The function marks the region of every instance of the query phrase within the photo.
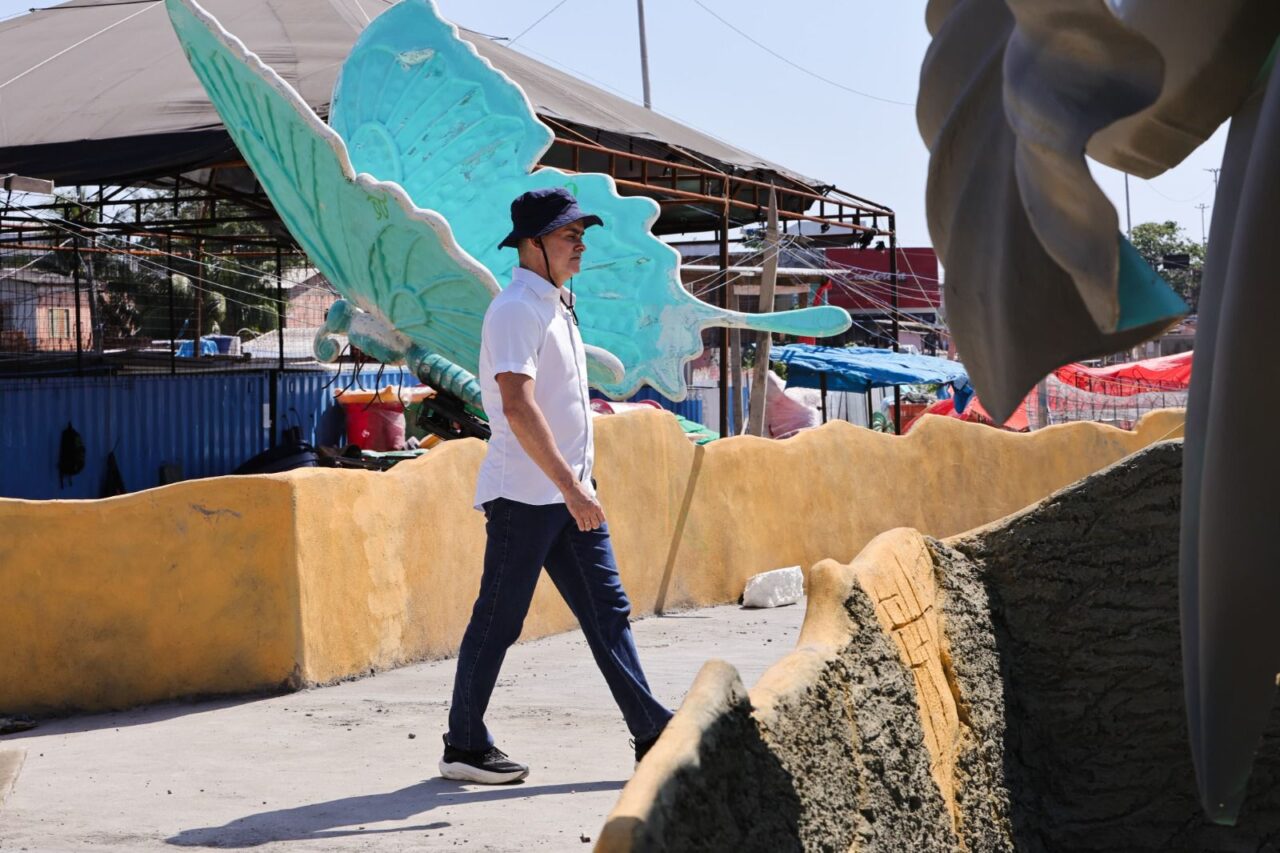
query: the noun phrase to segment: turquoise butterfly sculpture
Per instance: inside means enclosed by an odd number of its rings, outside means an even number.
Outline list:
[[[345,332],[363,351],[386,363],[403,360],[425,381],[479,407],[477,371],[482,314],[518,261],[515,250],[497,248],[509,229],[510,200],[530,189],[563,185],[606,224],[590,231],[582,270],[573,283],[592,385],[614,398],[626,398],[646,383],[674,401],[686,396],[681,367],[702,352],[702,329],[725,326],[814,337],[838,334],[852,323],[844,309],[824,306],[759,315],[725,311],[698,300],[680,284],[678,253],[651,234],[660,207],[648,197],[620,197],[610,176],[534,168],[554,139],[518,86],[477,54],[437,12],[431,0],[403,0],[366,27],[341,69],[327,126],[289,85],[192,0],[165,0],[173,26],[191,65],[240,150],[295,239],[342,295],[316,339],[316,357],[331,362],[339,353],[333,333]]]

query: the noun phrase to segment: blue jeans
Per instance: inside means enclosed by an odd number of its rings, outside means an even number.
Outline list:
[[[659,734],[673,714],[653,697],[642,670],[629,623],[630,603],[620,581],[606,524],[595,531],[581,532],[564,504],[528,505],[500,497],[485,504],[487,543],[480,591],[461,644],[449,720],[448,744],[464,750],[485,750],[495,743],[483,719],[507,650],[518,638],[543,566],[579,622],[594,657],[633,737],[641,741]]]

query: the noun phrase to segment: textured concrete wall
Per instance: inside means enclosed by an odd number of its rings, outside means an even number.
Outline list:
[[[0,711],[40,713],[114,708],[186,695],[264,690],[284,684],[321,683],[456,650],[480,579],[484,518],[469,506],[483,444],[461,440],[384,473],[310,469],[275,475],[197,481],[101,501],[0,501],[0,587],[13,592],[0,600],[0,624],[11,627],[10,654],[0,657]],[[782,442],[737,437],[694,449],[665,412],[644,412],[598,419],[598,478],[623,576],[637,612],[733,601],[752,573],[856,553],[879,532],[908,524],[942,537],[998,518],[1181,427],[1180,413],[1157,413],[1132,432],[1080,423],[1019,436],[945,418],[929,418],[905,437],[886,436],[838,422]],[[524,639],[570,629],[575,621],[544,577],[525,625]]]
[[[989,776],[1000,772],[1009,797],[1013,839],[1018,850],[1211,851],[1280,849],[1280,705],[1274,708],[1236,828],[1209,824],[1199,806],[1188,742],[1183,691],[1177,585],[1181,442],[1159,444],[995,526],[934,545],[941,579],[945,588],[944,620],[957,626],[952,610],[971,614],[985,592],[989,624],[970,665],[956,667],[958,689],[975,706],[998,707],[1003,713],[973,722],[980,739],[1000,747],[984,758]],[[957,651],[957,661],[971,656],[968,648]],[[973,643],[956,629],[959,643]]]
[[[808,610],[798,646],[737,703],[717,702],[715,692],[692,692],[677,714],[680,738],[662,738],[625,789],[596,846],[600,852],[695,849],[691,827],[705,838],[722,812],[678,810],[681,802],[701,803],[710,796],[706,780],[737,771],[740,752],[761,741],[773,756],[753,759],[784,771],[768,788],[783,792],[794,831],[743,844],[744,849],[1038,851],[1219,851],[1280,849],[1280,705],[1275,708],[1259,753],[1238,827],[1208,823],[1197,801],[1182,698],[1177,583],[1181,442],[1164,442],[1133,455],[1015,515],[945,542],[927,539],[914,530],[893,530],[878,537],[848,566],[825,560],[811,571]],[[698,738],[698,727],[717,727],[716,738]]]
[[[723,662],[709,662],[671,723],[674,736],[664,735],[640,766],[608,818],[595,849],[601,853],[698,849],[951,851],[957,847],[954,795],[938,783],[953,778],[949,762],[955,751],[938,749],[938,737],[954,738],[957,716],[943,668],[932,582],[933,565],[923,539],[915,530],[899,529],[877,536],[850,565],[824,559],[809,572],[807,615],[795,650],[768,671],[747,695],[734,669]],[[729,843],[702,848],[698,842],[724,828],[719,821],[727,815],[750,814],[763,794],[775,797],[787,820],[774,820]],[[769,769],[766,791],[739,765],[746,757]],[[716,780],[733,775],[753,782],[727,789]],[[769,755],[756,756],[761,744]]]

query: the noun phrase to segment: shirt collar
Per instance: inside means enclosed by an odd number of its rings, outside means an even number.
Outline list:
[[[537,296],[547,301],[556,301],[560,299],[561,289],[536,273],[523,267],[517,266],[513,272],[512,282],[522,284],[532,291]]]

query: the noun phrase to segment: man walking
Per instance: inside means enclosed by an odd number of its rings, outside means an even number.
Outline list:
[[[605,518],[592,478],[594,447],[584,351],[571,292],[563,287],[580,269],[586,228],[603,223],[597,216],[584,213],[568,190],[552,188],[527,192],[511,203],[512,231],[499,245],[518,249],[520,261],[509,286],[491,302],[483,323],[478,379],[493,435],[478,477],[475,504],[486,513],[487,543],[480,592],[462,641],[440,773],[446,778],[494,785],[524,779],[529,769],[498,750],[483,718],[507,650],[518,638],[543,566],[581,626],[596,661],[633,736],[637,762],[648,751],[672,715],[653,697],[641,667],[629,624],[630,604],[618,574]]]

